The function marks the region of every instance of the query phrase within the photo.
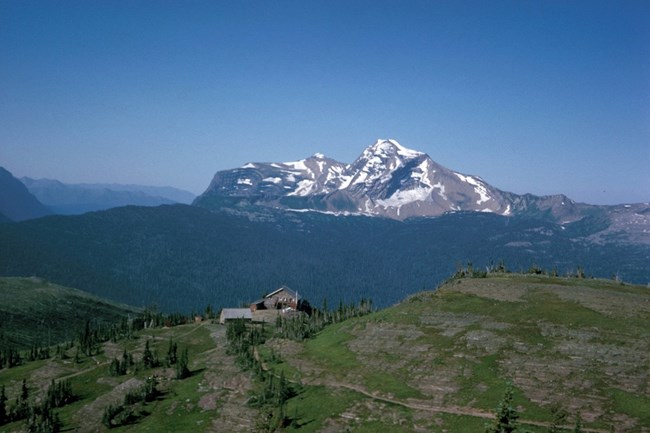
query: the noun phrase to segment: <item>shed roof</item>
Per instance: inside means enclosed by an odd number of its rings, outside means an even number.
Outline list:
[[[220,321],[239,319],[239,318],[248,319],[252,320],[252,313],[250,308],[225,308],[221,310]]]

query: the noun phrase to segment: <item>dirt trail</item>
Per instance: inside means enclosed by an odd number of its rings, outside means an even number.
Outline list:
[[[205,386],[207,391],[199,403],[203,410],[216,410],[217,415],[213,418],[210,426],[206,429],[206,433],[220,433],[225,431],[235,433],[247,433],[254,430],[254,421],[257,415],[257,411],[246,404],[249,396],[249,392],[252,388],[249,375],[241,371],[236,365],[234,357],[225,353],[226,342],[225,329],[222,325],[209,327],[211,337],[215,343],[215,347],[204,352],[200,355],[206,357]]]
[[[375,400],[416,410],[420,410],[441,413],[477,417],[491,419],[495,416],[492,412],[488,412],[469,407],[455,406],[441,406],[410,403],[376,395],[369,392],[359,386],[341,383],[329,380],[319,384],[326,386],[330,386],[348,389],[362,394]],[[519,419],[520,424],[544,427],[550,427],[551,424],[547,422]],[[593,429],[582,427],[582,432],[597,433],[609,433],[611,430]],[[570,430],[575,426],[569,425],[561,425],[562,429]]]
[[[376,401],[404,407],[411,409],[416,410],[438,413],[476,417],[486,419],[492,419],[495,413],[480,410],[475,408],[450,405],[442,406],[438,405],[411,403],[398,400],[374,394],[357,385],[339,382],[332,379],[322,379],[306,380],[303,377],[302,381],[287,379],[291,382],[300,384],[324,386],[334,388],[344,388],[361,394]],[[551,427],[550,423],[546,422],[522,419],[520,418],[519,423],[525,425],[530,425],[542,427]],[[268,372],[270,367],[262,360],[256,347],[254,351],[254,356],[261,365],[262,369]],[[611,431],[600,429],[594,429],[582,427],[582,431],[588,433],[608,433]],[[569,425],[563,425],[558,426],[566,430],[571,430],[575,426]]]

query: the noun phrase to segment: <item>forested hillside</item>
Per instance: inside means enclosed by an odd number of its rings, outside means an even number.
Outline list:
[[[114,303],[79,290],[57,285],[36,277],[24,278],[0,277],[0,347],[5,348],[12,347],[22,349],[49,346],[73,340],[87,323],[96,326],[115,323],[128,316],[138,314],[139,310],[129,306]]]
[[[513,270],[525,270],[534,266],[556,270],[560,275],[574,274],[579,266],[589,275],[610,278],[614,276],[642,284],[650,280],[650,248],[643,246],[590,243],[585,237],[601,229],[605,221],[587,219],[564,226],[537,220],[482,213],[457,213],[430,219],[414,219],[401,222],[381,218],[332,216],[323,214],[270,211],[238,215],[182,205],[172,205],[152,208],[131,206],[77,216],[52,216],[15,224],[0,224],[0,276],[38,276],[138,307],[155,304],[165,311],[188,311],[211,304],[216,308],[246,303],[284,284],[298,291],[317,306],[326,298],[331,302],[358,300],[362,297],[370,298],[379,306],[387,306],[419,290],[433,288],[460,265],[470,262],[479,270],[503,260]]]

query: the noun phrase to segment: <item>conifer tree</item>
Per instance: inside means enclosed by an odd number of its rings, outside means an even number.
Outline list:
[[[561,427],[566,421],[567,416],[567,412],[557,405],[555,405],[551,408],[552,416],[553,414],[553,419],[548,431],[551,433],[559,433],[563,431]]]
[[[12,419],[15,420],[24,419],[28,417],[29,413],[29,401],[28,403],[29,395],[29,391],[26,384],[26,380],[23,378],[20,394],[17,396],[15,405],[12,412]]]
[[[513,401],[513,392],[512,385],[508,382],[503,398],[496,409],[495,414],[495,418],[492,424],[486,425],[485,433],[511,433],[516,431],[518,423],[519,416],[513,406],[512,399]]]
[[[149,344],[149,340],[147,340],[146,343],[144,351],[142,360],[144,367],[148,369],[156,367],[157,363],[157,362],[153,354],[150,349]]]
[[[0,389],[0,425],[4,425],[8,420],[8,413],[6,404],[7,400],[5,389],[4,383]]]
[[[166,363],[168,367],[169,367],[176,364],[177,360],[177,345],[170,337],[169,342],[169,344],[166,359]]]
[[[176,379],[183,379],[189,377],[191,373],[188,367],[189,361],[188,354],[188,350],[186,347],[181,353],[181,355],[178,360],[176,366]]]
[[[573,433],[582,433],[582,419],[580,413],[578,413],[576,418],[575,425],[573,431]]]

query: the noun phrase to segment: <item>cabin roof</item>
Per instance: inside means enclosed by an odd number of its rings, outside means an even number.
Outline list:
[[[299,301],[301,298],[298,293],[286,286],[281,286],[281,287],[265,296],[264,299],[269,298],[278,293],[282,291],[285,291],[291,297]]]

